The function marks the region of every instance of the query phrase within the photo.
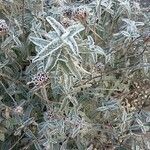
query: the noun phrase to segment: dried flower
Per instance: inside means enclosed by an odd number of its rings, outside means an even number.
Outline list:
[[[0,19],[0,36],[1,36],[5,35],[8,31],[8,27],[5,20],[4,19]]]
[[[61,24],[66,28],[72,25],[73,21],[72,23],[72,20],[68,19],[70,18],[64,17],[61,19]]]
[[[64,10],[63,8],[63,16],[71,19],[71,18],[73,14],[73,9],[69,8],[65,8]]]
[[[32,83],[35,85],[33,86],[40,87],[42,86],[47,82],[48,78],[47,74],[44,72],[40,72],[35,75],[34,76],[32,79],[32,81],[27,83],[28,84]]]
[[[105,66],[104,65],[103,63],[99,62],[98,61],[95,65],[95,69],[98,71],[104,71]]]
[[[14,113],[17,114],[23,114],[23,107],[19,106],[18,106],[14,109]]]
[[[87,17],[88,17],[88,13],[87,9],[82,7],[79,7],[75,9],[73,15],[73,19],[76,21],[86,21]]]

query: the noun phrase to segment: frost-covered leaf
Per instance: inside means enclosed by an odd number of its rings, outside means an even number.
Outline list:
[[[73,25],[67,28],[66,31],[62,36],[62,40],[69,36],[69,37],[73,37],[74,36],[78,33],[84,30],[86,28],[81,24],[77,24]]]
[[[135,22],[135,25],[138,26],[143,26],[145,24],[142,22]]]
[[[130,17],[131,13],[131,6],[129,0],[121,1],[123,0],[118,0],[120,3],[121,8],[123,11],[127,11],[127,12]]]
[[[76,106],[78,105],[78,102],[76,98],[69,95],[67,96],[71,103]]]
[[[64,42],[68,45],[69,45],[70,48],[75,55],[79,55],[78,45],[77,44],[74,38],[73,37],[69,37],[65,39]]]
[[[36,63],[32,63],[28,66],[27,67],[25,73],[25,74],[29,74],[36,66]]]
[[[67,63],[66,64],[69,69],[74,76],[76,76],[80,81],[81,79],[81,75],[78,69],[77,69],[75,64],[72,59],[69,59]]]
[[[95,46],[95,49],[94,49],[96,53],[106,56],[106,54],[102,48],[98,46]]]
[[[64,74],[64,84],[65,90],[69,92],[69,91],[72,86],[72,76],[68,76],[68,74]]]
[[[70,74],[70,70],[67,65],[67,62],[69,61],[65,61],[59,60],[59,62],[58,62],[60,67],[63,72],[69,76]]]
[[[40,46],[36,46],[35,49],[35,50],[38,54],[40,52],[42,48]]]
[[[5,137],[4,133],[0,132],[0,141],[4,141],[3,142],[5,141]]]
[[[65,56],[61,55],[59,58],[59,60],[64,62],[68,62],[68,58]]]
[[[1,45],[2,49],[3,48],[10,44],[13,39],[13,38],[14,37],[10,36],[5,39],[5,40]]]
[[[125,109],[123,110],[122,119],[122,120],[124,124],[127,120],[127,113]]]
[[[80,127],[73,129],[72,138],[75,138],[80,132]]]
[[[94,45],[94,41],[92,37],[90,36],[88,36],[87,43],[89,46],[89,47]]]
[[[43,48],[37,55],[33,60],[33,62],[35,62],[41,60],[42,60],[46,57],[51,54],[58,49],[63,45],[62,41],[58,38],[54,40],[44,47]]]
[[[129,37],[131,36],[130,33],[129,33],[126,31],[121,31],[121,32],[124,36]]]
[[[30,36],[29,38],[35,45],[40,47],[44,47],[50,43],[50,41],[46,40],[41,38],[35,37]]]
[[[46,66],[45,64],[45,69],[43,70],[47,71],[49,69],[53,69],[56,65],[58,60],[61,53],[61,50],[56,51],[53,55],[52,53],[47,59]]]
[[[77,68],[83,73],[91,75],[91,73],[85,70],[82,66],[76,65]]]
[[[9,61],[10,60],[6,60],[2,63],[0,63],[0,69],[4,67]]]
[[[60,23],[50,16],[49,16],[47,17],[46,18],[46,19],[49,23],[55,30],[58,35],[60,36],[64,33],[65,33],[66,30],[65,29]]]
[[[55,38],[58,38],[58,34],[54,31],[50,31],[46,34],[45,35],[46,37],[52,40]]]
[[[13,35],[13,39],[17,46],[21,46],[22,45],[21,42],[18,37],[14,36]]]

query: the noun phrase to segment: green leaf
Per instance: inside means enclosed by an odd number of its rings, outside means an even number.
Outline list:
[[[67,62],[69,61],[65,61],[59,60],[59,62],[58,63],[62,71],[68,75],[69,77],[70,73],[70,70],[67,65]]]
[[[3,48],[9,45],[13,39],[12,35],[11,37],[10,35],[9,38],[8,36],[2,44],[1,47]]]
[[[0,63],[0,69],[4,67],[9,61],[10,60],[6,60],[2,63]]]
[[[5,137],[4,133],[1,133],[0,131],[0,141],[5,141]]]

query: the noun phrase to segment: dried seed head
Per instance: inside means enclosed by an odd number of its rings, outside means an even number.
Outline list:
[[[98,61],[95,65],[95,69],[98,71],[104,71],[105,66],[104,65],[103,63],[99,62]]]
[[[42,86],[46,81],[47,83],[48,78],[47,74],[44,72],[40,72],[38,73],[34,76],[32,80],[36,87],[37,86]]]
[[[23,114],[23,107],[19,106],[17,106],[14,110],[15,113],[18,114]]]
[[[79,21],[77,20],[82,21],[86,21],[88,16],[88,12],[86,8],[80,7],[79,7],[74,10],[72,18],[76,21]]]
[[[49,79],[47,73],[43,72],[38,72],[37,74],[33,76],[32,81],[31,81],[27,83],[28,85],[33,84],[34,84],[35,87],[38,88],[45,85],[45,84],[48,80]]]
[[[68,19],[70,18],[63,17],[61,20],[61,24],[66,28],[72,25],[73,24],[72,20]]]
[[[4,19],[0,19],[0,36],[2,36],[6,34],[7,34],[8,30],[8,27],[5,20]]]
[[[63,12],[63,16],[71,19],[71,18],[73,14],[73,10],[70,8],[65,8],[64,10],[63,8],[62,14]]]

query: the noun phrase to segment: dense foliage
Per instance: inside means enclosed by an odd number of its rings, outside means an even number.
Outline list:
[[[136,1],[130,0],[29,0],[0,0],[0,114],[0,149],[5,150],[92,150],[146,150],[150,149],[150,7],[144,6]]]

